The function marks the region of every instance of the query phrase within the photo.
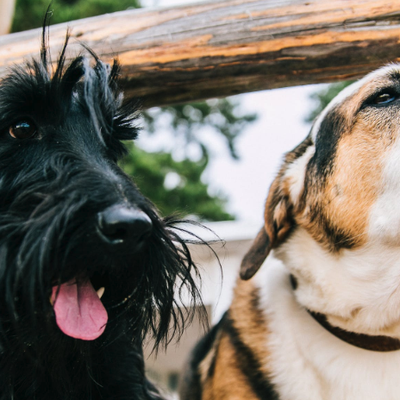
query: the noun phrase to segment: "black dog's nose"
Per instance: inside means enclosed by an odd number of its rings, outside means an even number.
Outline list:
[[[152,222],[148,215],[139,209],[127,207],[123,205],[116,205],[108,208],[98,214],[98,230],[99,234],[104,241],[114,246],[120,247],[123,246],[134,251],[137,246],[141,245],[150,234],[152,229]]]

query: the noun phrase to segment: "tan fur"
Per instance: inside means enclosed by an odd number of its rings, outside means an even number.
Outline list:
[[[312,192],[312,196],[308,196],[305,208],[297,211],[294,217],[298,225],[304,227],[318,242],[323,243],[327,240],[326,234],[318,223],[320,221],[312,221],[308,212],[310,205],[318,204],[324,216],[326,221],[330,221],[331,225],[341,229],[348,236],[352,238],[354,247],[362,246],[367,240],[366,236],[368,221],[365,217],[375,202],[379,191],[377,184],[381,181],[382,165],[383,158],[391,144],[390,135],[385,135],[374,127],[374,121],[359,121],[350,134],[344,136],[339,142],[335,163],[336,167],[333,174],[328,179],[327,184],[323,191]],[[353,179],[356,175],[358,179]],[[347,243],[337,243],[343,245]]]
[[[237,356],[236,351],[229,337],[226,333],[220,332],[214,347],[200,365],[203,387],[203,400],[239,400],[243,399],[250,400],[257,399],[248,383],[247,378],[243,375],[239,366],[240,361]],[[268,363],[269,353],[267,347],[268,330],[266,322],[261,310],[257,307],[258,299],[257,291],[251,281],[239,281],[236,286],[234,299],[230,309],[230,313],[234,326],[238,331],[241,339],[252,351],[257,357],[262,367],[262,371],[267,377],[270,373],[268,367]],[[211,363],[215,360],[214,372],[211,378],[207,376]]]
[[[289,186],[286,179],[283,178],[283,173],[286,168],[283,168],[273,182],[270,189],[266,202],[264,215],[265,223],[265,229],[270,239],[273,247],[275,246],[284,239],[290,227],[288,212],[290,211],[289,194]]]
[[[235,349],[232,345],[229,338],[226,334],[222,334],[220,338],[216,352],[216,356],[214,373],[210,379],[206,379],[203,384],[203,393],[202,400],[240,400],[245,399],[252,400],[256,400],[257,398],[252,392],[250,387],[247,382],[246,378],[242,375],[238,366],[238,361],[236,357]]]
[[[361,121],[355,128],[350,135],[345,136],[340,142],[335,163],[338,167],[329,181],[324,194],[324,201],[323,206],[326,214],[326,218],[334,222],[352,237],[357,239],[356,246],[365,245],[368,221],[365,217],[370,211],[377,198],[378,190],[377,183],[381,182],[382,164],[383,158],[391,142],[381,138],[382,134],[367,122]],[[357,175],[357,179],[352,178]]]
[[[234,297],[231,306],[231,316],[234,321],[234,325],[240,332],[242,341],[250,348],[260,361],[263,367],[263,372],[268,375],[271,371],[267,368],[269,355],[267,344],[269,331],[268,330],[267,323],[261,310],[258,305],[259,298],[258,293],[252,281],[244,281],[238,280],[237,285],[234,291]]]

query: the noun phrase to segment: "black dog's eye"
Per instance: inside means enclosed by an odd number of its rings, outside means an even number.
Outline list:
[[[386,92],[380,94],[376,97],[375,98],[373,102],[375,103],[373,104],[385,104],[390,103],[395,100],[396,100],[396,96],[395,95],[391,93]]]
[[[36,133],[37,131],[36,127],[32,122],[28,121],[17,121],[19,122],[15,123],[9,127],[9,132],[10,136],[16,139],[25,139],[33,137]]]

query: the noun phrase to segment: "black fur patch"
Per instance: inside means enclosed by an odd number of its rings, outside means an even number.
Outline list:
[[[346,128],[345,118],[338,112],[337,108],[332,108],[322,121],[317,134],[315,143],[316,149],[315,153],[310,160],[309,165],[310,169],[320,178],[324,179],[332,173],[335,159],[338,142],[341,136],[345,132]]]
[[[67,65],[65,59],[67,40],[54,72],[50,70],[46,42],[43,43],[41,60],[28,62],[24,67],[16,67],[0,83],[0,384],[0,400],[17,400],[36,399],[45,400],[160,399],[160,395],[145,377],[141,343],[146,334],[152,336],[156,344],[167,343],[175,333],[180,334],[184,326],[193,316],[194,307],[188,308],[189,315],[180,309],[176,293],[189,293],[195,304],[201,304],[201,297],[193,276],[197,271],[185,241],[180,237],[179,220],[172,218],[161,218],[153,204],[142,195],[132,180],[118,167],[117,160],[126,152],[122,140],[136,138],[138,130],[136,126],[137,104],[122,104],[122,97],[117,85],[119,67],[116,61],[111,67],[102,62],[93,54],[87,58],[80,55]],[[90,281],[95,289],[104,286],[105,292],[101,302],[109,315],[105,330],[96,340],[81,340],[63,332],[57,323],[50,297],[55,288],[71,283],[77,286]],[[134,219],[128,230],[118,229],[107,238],[101,233],[100,216],[114,207],[120,207],[125,212],[136,211],[143,216],[149,228],[145,236]]]
[[[279,400],[279,398],[271,383],[262,371],[260,363],[257,357],[247,345],[242,340],[239,333],[235,327],[232,320],[228,314],[224,321],[222,329],[228,334],[231,342],[236,351],[237,361],[242,373],[246,378],[255,395],[260,399],[267,400]]]

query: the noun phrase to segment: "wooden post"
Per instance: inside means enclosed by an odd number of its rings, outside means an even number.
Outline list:
[[[231,0],[227,1],[215,1],[184,7],[151,10],[143,9],[126,11],[52,26],[50,30],[50,43],[54,58],[62,44],[68,25],[72,30],[70,56],[81,51],[80,42],[87,44],[105,61],[117,56],[123,66],[123,83],[128,96],[142,96],[146,106],[163,105],[197,100],[271,88],[350,79],[356,78],[388,62],[400,60],[400,2],[384,0]],[[38,54],[40,42],[40,29],[0,37],[0,75],[4,75],[6,67]]]
[[[0,0],[0,35],[8,34],[11,28],[12,20],[14,13],[15,4],[15,0]]]

